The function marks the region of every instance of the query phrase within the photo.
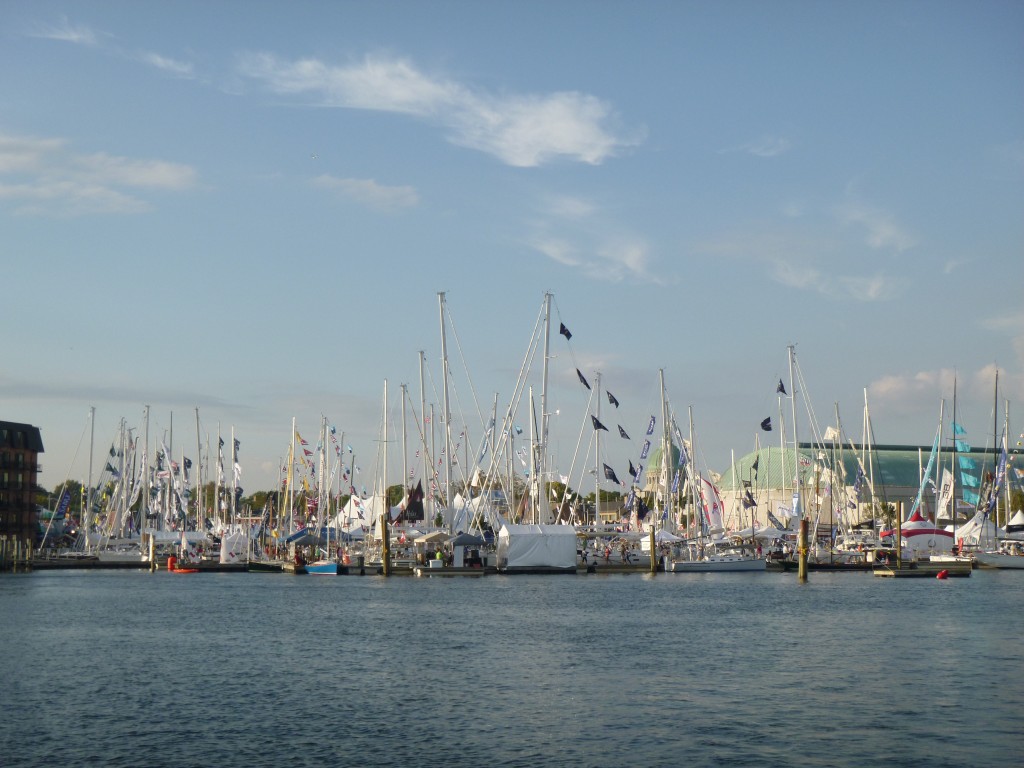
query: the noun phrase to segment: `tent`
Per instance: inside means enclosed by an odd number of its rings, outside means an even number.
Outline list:
[[[478,565],[480,561],[480,549],[485,545],[485,540],[481,537],[466,533],[461,532],[447,543],[452,548],[453,561],[452,563],[454,567],[464,567],[467,563],[467,559],[473,559]]]
[[[577,541],[575,527],[566,525],[520,525],[504,523],[498,533],[497,558],[499,570],[508,570],[536,568],[575,570],[577,558]]]

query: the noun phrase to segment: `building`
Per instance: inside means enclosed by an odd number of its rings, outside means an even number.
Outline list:
[[[745,528],[754,523],[760,528],[773,525],[770,515],[785,523],[784,517],[801,514],[822,526],[865,523],[883,514],[883,506],[900,512],[905,520],[918,494],[922,476],[931,452],[931,446],[880,445],[873,448],[868,456],[849,449],[816,446],[802,442],[796,452],[792,448],[772,447],[762,448],[736,460],[717,484],[722,496],[727,528]],[[931,520],[935,519],[936,495],[933,483],[928,483],[921,501],[921,513]],[[996,456],[991,450],[973,449],[967,454],[978,467],[992,469]],[[973,506],[963,504],[962,489],[957,487],[958,525],[973,516]],[[940,473],[951,466],[953,452],[944,452],[936,463]],[[795,500],[795,481],[799,467],[800,501]],[[949,525],[951,521],[947,512],[937,521],[940,526]],[[934,466],[930,477],[934,480],[936,473]]]
[[[28,424],[0,421],[0,569],[25,561],[29,558],[38,534],[38,515],[35,501],[39,470],[38,455],[44,451],[40,430]]]

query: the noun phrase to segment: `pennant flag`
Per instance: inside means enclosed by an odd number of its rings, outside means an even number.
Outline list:
[[[776,392],[786,395],[788,394],[784,386],[781,378],[780,377],[777,388]]]
[[[751,467],[753,472],[754,477],[756,480],[758,470],[759,462],[759,456],[757,456],[754,461]]]
[[[961,436],[967,433],[965,430],[959,423],[955,422],[952,423],[954,435]]]
[[[636,469],[630,459],[629,464],[629,474],[636,480],[638,473]]]
[[[644,502],[642,498],[638,496],[636,499],[637,505],[637,517],[638,521],[642,521],[650,511],[648,506]]]
[[[651,444],[649,440],[645,440],[644,444],[641,451],[640,458],[642,460],[647,458],[648,452]]]
[[[653,414],[650,418],[648,426],[646,433],[648,436],[652,435],[654,430],[655,424],[655,417]]]
[[[604,426],[595,416],[591,415],[592,422],[595,430],[603,430],[607,431],[607,427]]]
[[[626,432],[621,426],[622,425],[618,425],[618,430],[620,434],[621,437],[625,439],[630,439],[628,434]]]
[[[742,500],[742,504],[745,509],[748,509],[757,505],[755,500],[750,491],[747,490]]]
[[[576,371],[579,379],[582,384],[590,391],[591,387],[586,379],[577,367]]]
[[[223,448],[224,446],[224,442],[223,438],[219,438],[219,448]]]
[[[567,340],[571,339],[572,334],[566,326],[562,323],[560,323],[560,328],[559,333],[564,336],[565,336]]]
[[[115,449],[113,445],[111,445],[109,452],[110,457],[114,457],[117,455],[115,451]]]
[[[603,464],[603,467],[605,478],[617,484],[621,484],[612,468],[608,464]]]
[[[772,431],[772,426],[770,416],[762,421],[760,425],[762,430],[767,431]]]
[[[619,402],[610,391],[606,391],[606,393],[609,403],[613,405],[617,408],[619,407]]]

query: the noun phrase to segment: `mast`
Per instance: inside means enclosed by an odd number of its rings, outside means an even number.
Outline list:
[[[443,498],[449,521],[449,529],[451,525],[451,442],[449,388],[449,373],[445,323],[445,292],[438,292],[441,336],[442,373],[443,383],[442,389],[443,395],[443,412],[442,417],[444,425],[444,445],[443,450],[445,458],[445,486]]]
[[[197,444],[196,463],[197,490],[196,499],[196,530],[201,530],[201,525],[203,502],[203,487],[202,482],[203,476],[202,469],[201,440],[199,416],[199,408],[195,407],[196,433]],[[147,427],[147,444],[148,442],[148,425]],[[147,500],[148,498],[148,486],[147,488]]]
[[[663,423],[662,438],[662,495],[662,512],[666,514],[666,520],[671,519],[671,510],[670,492],[671,482],[670,478],[671,466],[671,440],[668,407],[663,368],[660,368],[659,375],[661,394],[662,418]],[[658,522],[653,520],[652,525]]]
[[[430,486],[433,477],[428,475],[427,470],[428,466],[432,471],[432,447],[427,444],[427,434],[429,422],[427,415],[425,401],[425,382],[424,378],[425,358],[425,352],[420,349],[419,354],[420,413],[420,429],[421,447],[423,462],[423,481],[427,482],[426,504],[424,514],[426,520],[433,521],[434,513],[434,498]],[[431,448],[429,452],[427,447]]]
[[[603,470],[601,458],[601,430],[594,429],[595,439],[595,520],[599,519],[601,485],[603,476]],[[595,379],[596,407],[597,412],[596,417],[600,422],[601,408],[601,373],[597,371]]]
[[[235,438],[234,427],[232,424],[230,433],[231,435],[231,477],[232,475],[231,488],[230,509],[231,515],[228,524],[234,522],[237,518],[237,506],[236,508],[238,470],[237,457],[237,444]]]
[[[90,552],[89,536],[89,532],[91,528],[92,520],[93,470],[94,437],[95,419],[95,406],[90,406],[90,446],[88,468],[88,476],[85,505],[86,503],[86,510],[82,517],[85,522],[85,549]]]
[[[406,411],[407,384],[400,384],[401,394],[401,412],[402,434],[402,479],[403,493],[406,498],[406,507],[408,507],[408,490],[409,482],[407,444]]]
[[[383,503],[381,527],[382,547],[382,570],[385,577],[390,576],[390,550],[389,527],[390,511],[388,497],[387,473],[388,451],[388,393],[387,378],[384,383],[383,422],[383,454],[382,471]]]
[[[957,412],[956,408],[957,392],[957,380],[954,376],[954,383],[951,421],[953,426],[952,431],[953,444],[951,462],[951,486],[950,499],[954,546],[957,554],[962,556],[957,539],[957,513],[956,490],[956,480],[958,472],[958,440],[956,427],[957,423]]]
[[[541,490],[543,490],[543,481],[547,468],[547,452],[549,417],[547,402],[549,362],[550,356],[551,292],[544,292],[544,343],[542,367],[542,384],[540,405],[541,409],[541,414],[539,448],[541,479]]]
[[[799,505],[800,519],[804,519],[805,514],[800,495],[801,490],[799,456],[799,445],[797,439],[796,392],[794,375],[795,345],[788,345],[789,357],[789,368],[791,387],[790,391],[794,453],[795,470],[794,477],[794,502]]]

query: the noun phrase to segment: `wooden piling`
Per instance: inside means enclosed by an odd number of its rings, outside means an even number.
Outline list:
[[[808,544],[808,519],[801,519],[800,523],[798,545],[798,581],[803,582],[807,581],[807,566]]]

